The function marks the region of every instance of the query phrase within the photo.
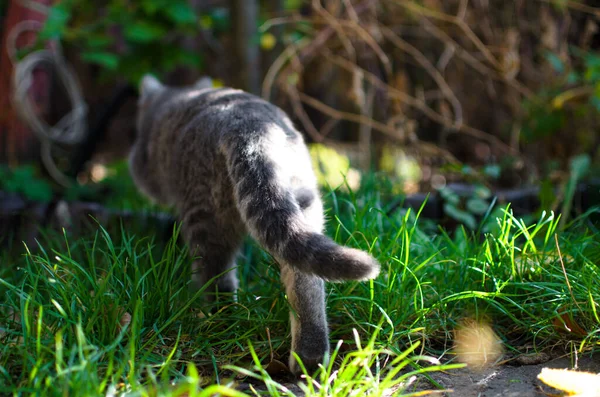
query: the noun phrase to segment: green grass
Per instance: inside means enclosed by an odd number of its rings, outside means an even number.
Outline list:
[[[289,349],[288,308],[276,267],[269,256],[249,242],[238,262],[241,288],[237,301],[208,316],[202,309],[201,291],[190,290],[188,255],[175,238],[164,244],[147,237],[152,233],[98,229],[95,234],[78,237],[47,232],[38,247],[23,247],[18,255],[0,255],[0,394],[77,395],[248,395],[235,389],[236,383],[248,382],[263,395],[291,395],[288,378],[269,374],[263,367],[274,359],[286,362]],[[310,395],[330,396],[407,394],[414,390],[410,379],[441,368],[427,356],[453,361],[451,333],[465,317],[489,321],[510,352],[519,352],[526,344],[541,349],[559,346],[588,353],[600,346],[600,232],[585,214],[559,230],[559,219],[547,213],[530,225],[512,217],[509,210],[486,224],[487,236],[461,230],[448,234],[408,210],[386,215],[386,187],[370,177],[356,193],[328,192],[325,197],[329,215],[329,233],[339,242],[371,251],[382,263],[382,274],[373,282],[329,284],[328,307],[334,351],[331,365],[300,386]]]

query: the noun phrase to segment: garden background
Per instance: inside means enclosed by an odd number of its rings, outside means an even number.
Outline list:
[[[142,75],[151,72],[173,86],[191,83],[204,74],[215,78],[215,84],[243,88],[286,109],[308,141],[328,212],[328,234],[341,243],[369,250],[384,266],[383,275],[371,283],[331,284],[328,289],[333,344],[343,338],[331,366],[294,393],[329,395],[382,395],[449,386],[435,377],[415,383],[410,376],[439,368],[402,355],[428,355],[430,362],[469,362],[472,367],[545,360],[562,355],[592,357],[598,345],[600,295],[598,209],[600,202],[600,61],[599,2],[592,0],[262,0],[153,0],[96,2],[89,0],[13,0],[0,2],[0,350],[0,393],[174,394],[251,393],[253,386],[270,395],[292,393],[282,360],[289,350],[286,301],[273,260],[248,240],[238,266],[242,287],[238,302],[209,317],[202,309],[200,294],[188,290],[189,263],[170,209],[153,206],[138,194],[129,176],[125,158],[134,138],[137,85]],[[492,355],[469,361],[456,343],[465,328],[492,346]]]

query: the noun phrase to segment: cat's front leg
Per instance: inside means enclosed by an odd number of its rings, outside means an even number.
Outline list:
[[[193,259],[192,270],[192,279],[195,286],[200,288],[211,282],[212,286],[208,286],[204,294],[206,303],[214,303],[217,296],[222,294],[233,295],[234,300],[238,284],[235,266],[235,261],[242,237],[232,226],[224,225],[214,219],[214,213],[211,209],[196,205],[184,212],[182,226],[183,235],[189,247],[190,254]]]
[[[281,277],[286,289],[287,296],[291,307],[290,316],[292,339],[292,351],[297,354],[308,371],[314,371],[321,363],[326,364],[329,358],[329,337],[325,305],[325,293],[324,282],[321,278],[299,272],[283,263],[281,267]],[[289,365],[291,371],[298,376],[302,371],[293,354],[290,354]]]

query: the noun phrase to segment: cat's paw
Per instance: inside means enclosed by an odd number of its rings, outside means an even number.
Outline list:
[[[316,354],[313,352],[308,353],[296,352],[299,357],[301,361],[301,365],[297,360],[294,354],[290,354],[289,362],[288,364],[290,372],[296,376],[300,376],[305,373],[304,368],[309,375],[314,374],[318,370],[320,365],[327,366],[329,362],[329,351],[322,354]]]

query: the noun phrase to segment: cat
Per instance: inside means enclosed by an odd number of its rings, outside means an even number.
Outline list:
[[[212,79],[204,77],[191,86],[175,87],[165,85],[150,74],[141,79],[137,121],[137,135],[129,156],[131,175],[140,190],[156,202],[174,207],[182,224],[182,234],[193,258],[193,280],[199,287],[215,278],[215,293],[235,293],[238,283],[235,271],[225,272],[235,266],[236,255],[244,237],[249,233],[278,263],[290,306],[292,349],[310,370],[327,361],[329,351],[328,328],[326,314],[324,281],[365,280],[377,277],[380,265],[372,256],[362,251],[340,246],[323,234],[324,223],[323,208],[309,153],[302,137],[283,110],[256,96],[237,89],[212,87]],[[289,363],[291,372],[298,374],[301,368],[291,353]],[[207,294],[207,300],[214,300],[215,294]]]

